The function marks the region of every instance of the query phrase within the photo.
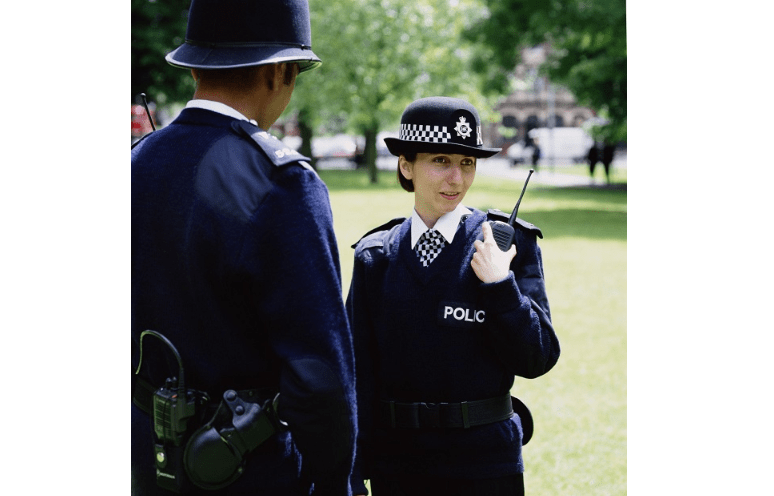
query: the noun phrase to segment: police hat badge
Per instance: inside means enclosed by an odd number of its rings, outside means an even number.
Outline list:
[[[402,115],[398,138],[384,138],[385,144],[392,154],[398,156],[407,152],[442,153],[456,153],[481,158],[490,157],[501,151],[501,148],[484,148],[481,133],[481,122],[477,111],[473,105],[462,99],[446,97],[430,97],[417,100],[407,106]]]
[[[312,69],[320,65],[322,61],[311,51],[311,28],[309,15],[308,0],[192,0],[190,7],[185,43],[166,56],[167,63],[181,68],[222,69],[291,62],[298,63],[300,72]]]

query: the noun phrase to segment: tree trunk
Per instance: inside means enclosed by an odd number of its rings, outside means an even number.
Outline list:
[[[369,172],[370,183],[374,184],[378,183],[378,172],[376,164],[376,138],[378,131],[378,125],[373,125],[364,131],[365,140],[364,159]]]
[[[308,121],[308,112],[305,110],[300,110],[297,117],[300,136],[302,141],[299,151],[300,154],[310,158],[311,165],[316,171],[316,159],[312,154],[312,148],[311,143],[313,135],[313,130]]]

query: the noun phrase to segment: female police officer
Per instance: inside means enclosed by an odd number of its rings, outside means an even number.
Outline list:
[[[515,375],[534,379],[550,370],[559,358],[559,344],[551,323],[543,277],[541,253],[535,239],[540,230],[520,219],[516,227],[515,246],[504,252],[497,247],[485,212],[461,206],[462,201],[475,176],[477,159],[493,156],[499,149],[484,148],[477,109],[464,100],[434,96],[414,101],[403,112],[399,137],[384,139],[390,152],[399,157],[398,176],[402,188],[414,193],[415,207],[410,219],[397,219],[367,234],[355,246],[355,261],[347,308],[355,340],[358,400],[359,439],[352,485],[354,493],[365,492],[363,479],[370,479],[374,495],[453,494],[524,494],[521,448],[524,435],[522,417],[513,414],[510,392]]]

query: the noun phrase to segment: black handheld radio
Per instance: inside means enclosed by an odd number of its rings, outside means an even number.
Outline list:
[[[515,230],[513,226],[516,219],[519,206],[527,187],[527,185],[534,169],[530,169],[520,196],[510,216],[508,223],[497,221],[489,221],[492,228],[492,234],[499,248],[503,251],[507,251],[514,242],[515,234]]]
[[[155,331],[147,330],[140,335],[140,358],[136,373],[138,375],[142,365],[143,339],[149,335],[157,338],[164,342],[178,362],[178,377],[167,378],[165,385],[154,392],[152,400],[152,416],[155,435],[154,450],[157,484],[161,487],[177,493],[185,492],[192,486],[186,475],[184,465],[184,452],[188,439],[193,431],[198,427],[197,422],[209,400],[206,393],[186,388],[182,360],[177,350],[168,338]]]

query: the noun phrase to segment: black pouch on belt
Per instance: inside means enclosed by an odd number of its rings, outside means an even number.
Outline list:
[[[193,484],[203,489],[210,490],[220,489],[232,483],[244,472],[245,456],[276,433],[285,429],[285,425],[279,419],[276,413],[276,403],[279,395],[268,398],[256,391],[238,391],[228,390],[223,394],[223,399],[211,420],[193,433],[185,448],[184,461],[186,473]]]
[[[523,432],[522,445],[526,445],[532,437],[534,430],[533,418],[529,409],[522,401],[515,397],[511,396],[512,407],[515,414],[519,416],[521,421]]]

